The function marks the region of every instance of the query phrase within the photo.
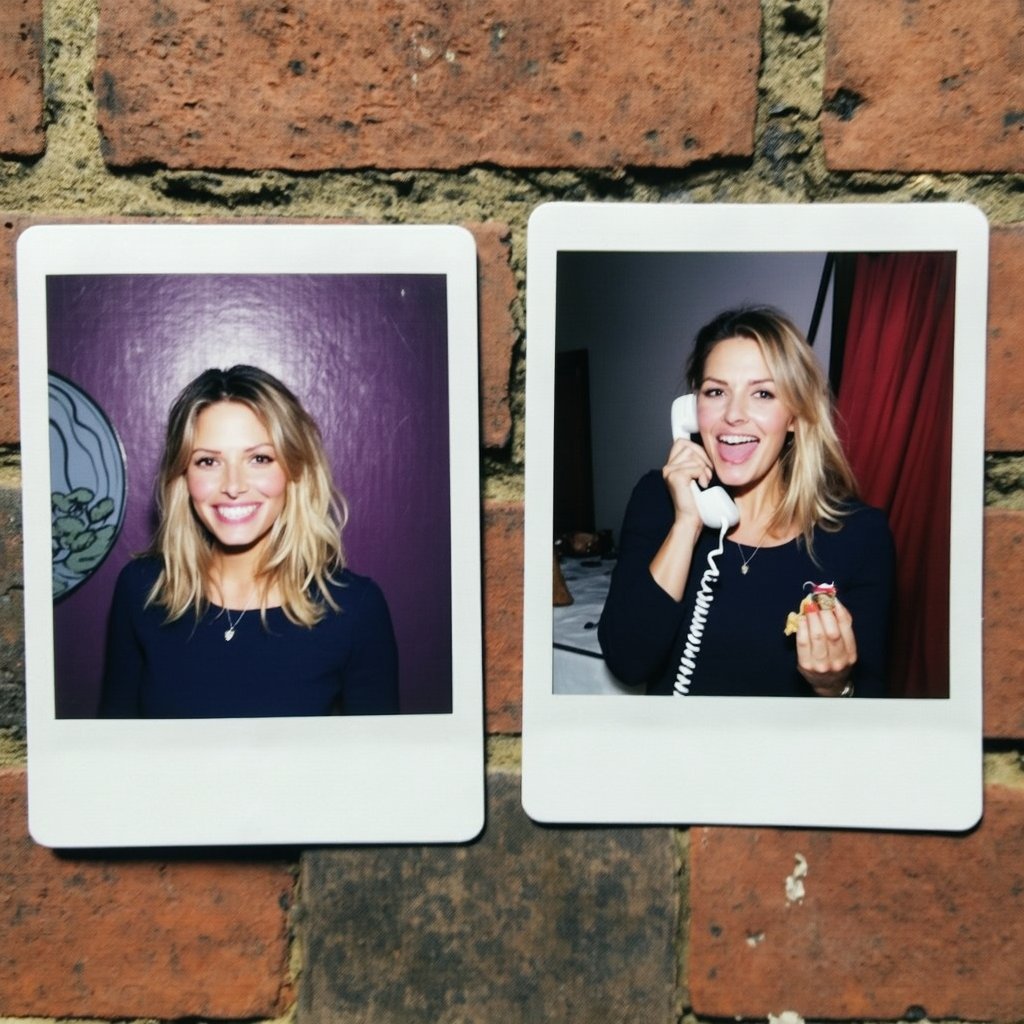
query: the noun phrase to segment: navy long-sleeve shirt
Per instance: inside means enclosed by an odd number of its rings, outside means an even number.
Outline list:
[[[839,531],[814,530],[814,560],[801,539],[774,547],[761,547],[751,559],[752,549],[726,540],[724,553],[716,559],[721,574],[711,586],[712,598],[689,689],[691,695],[773,696],[814,696],[814,692],[798,671],[794,636],[784,636],[785,620],[806,595],[805,582],[836,584],[838,598],[851,612],[858,655],[852,678],[855,696],[885,697],[887,644],[894,559],[891,535],[883,513],[860,503],[852,503]],[[649,565],[668,533],[674,518],[673,502],[660,473],[652,470],[639,481],[630,499],[621,532],[619,556],[599,626],[599,640],[607,665],[620,680],[633,684],[646,683],[648,694],[671,694],[691,624],[694,605],[710,552],[718,546],[719,531],[705,528],[698,539],[682,601],[676,602],[652,578]],[[749,559],[747,575],[740,573],[744,555]]]
[[[341,610],[330,610],[312,629],[291,623],[280,608],[268,609],[264,627],[258,610],[230,614],[236,628],[231,641],[225,639],[229,619],[223,608],[209,607],[199,620],[190,612],[170,623],[162,606],[144,604],[161,568],[157,559],[140,559],[127,564],[118,577],[110,615],[100,718],[213,718],[388,714],[399,712],[397,652],[390,614],[382,592],[371,579],[344,570],[329,591]]]

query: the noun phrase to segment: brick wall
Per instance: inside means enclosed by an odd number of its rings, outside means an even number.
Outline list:
[[[1024,15],[1017,0],[762,0],[557,0],[352,0],[344,5],[304,0],[4,0],[0,19],[0,341],[0,1017],[263,1019],[345,1022],[562,1020],[645,1022],[797,1014],[819,1020],[1024,1019],[1024,696],[1019,622],[1024,516],[1024,187]],[[471,224],[479,240],[489,824],[480,841],[461,847],[203,851],[118,856],[53,854],[26,839],[15,345],[11,251],[16,233],[31,221],[173,216],[203,219],[290,217]],[[968,836],[722,828],[536,828],[518,808],[525,224],[532,206],[549,199],[737,201],[973,200],[993,223],[989,331],[985,659],[986,815]],[[784,883],[799,855],[809,864],[804,899],[787,900]]]

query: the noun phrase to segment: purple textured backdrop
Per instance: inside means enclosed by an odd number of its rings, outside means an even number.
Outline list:
[[[286,382],[320,424],[338,485],[350,503],[350,521],[343,538],[350,567],[377,580],[390,605],[399,647],[402,713],[451,711],[451,661],[450,538],[446,288],[444,275],[180,275],[57,276],[48,279],[49,367],[76,383],[106,411],[126,451],[128,502],[124,526],[112,552],[91,578],[55,608],[57,717],[94,717],[100,681],[106,618],[116,574],[132,554],[146,548],[154,526],[153,487],[169,406],[178,391],[204,368],[244,362],[260,366]]]

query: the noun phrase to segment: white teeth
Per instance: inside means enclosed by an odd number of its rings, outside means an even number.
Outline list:
[[[250,515],[258,507],[254,504],[240,506],[218,506],[218,513],[222,518],[230,520],[237,521],[244,519]]]
[[[757,441],[757,438],[747,435],[723,435],[718,439],[723,443],[733,445],[743,444]]]

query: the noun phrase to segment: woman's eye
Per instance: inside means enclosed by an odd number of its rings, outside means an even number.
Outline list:
[[[765,389],[761,389],[755,392],[755,397],[763,399],[772,399],[775,397],[773,392]]]
[[[206,456],[196,458],[194,465],[200,468],[208,468],[214,466],[214,461],[212,457]]]
[[[264,453],[260,453],[253,456],[253,462],[258,465],[268,465],[273,463],[274,459],[272,455]]]
[[[706,387],[702,393],[705,397],[712,398],[720,397],[724,393],[722,389],[718,387]]]

